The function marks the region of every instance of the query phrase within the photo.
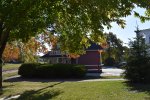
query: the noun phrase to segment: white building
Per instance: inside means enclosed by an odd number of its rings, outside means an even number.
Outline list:
[[[150,27],[149,29],[139,30],[139,34],[144,36],[142,37],[145,38],[145,42],[146,44],[150,44]]]

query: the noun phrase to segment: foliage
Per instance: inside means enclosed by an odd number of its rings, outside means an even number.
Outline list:
[[[15,45],[14,47],[14,44],[9,43],[8,45],[7,43],[5,50],[3,54],[3,57],[2,57],[4,61],[5,62],[9,62],[15,60],[17,60],[18,62],[19,58],[19,47],[18,49]]]
[[[37,67],[41,64],[35,63],[29,63],[31,64],[25,63],[27,64],[22,64],[19,68],[18,74],[23,76],[30,77],[35,77],[35,76],[36,72],[35,74]]]
[[[150,72],[149,74],[150,70],[150,60],[148,52],[149,48],[149,46],[145,44],[145,42],[142,36],[138,34],[140,33],[138,33],[139,31],[137,28],[137,35],[135,39],[133,40],[135,41],[130,41],[129,47],[130,45],[130,51],[128,61],[127,67],[126,65],[125,69],[126,67],[125,74],[125,78],[126,78],[132,82],[139,82],[150,83]]]
[[[104,63],[107,65],[113,65],[116,63],[122,62],[121,61],[123,58],[123,51],[124,49],[123,44],[123,40],[122,42],[119,38],[118,39],[116,35],[111,32],[109,33],[105,33],[105,34],[107,45],[106,51],[102,54],[103,56]]]
[[[55,33],[59,37],[59,41],[61,45],[63,50],[67,50],[72,53],[79,53],[84,49],[83,46],[88,46],[88,42],[87,44],[89,34],[90,32],[91,39],[95,41],[95,42],[99,42],[101,40],[103,32],[103,26],[107,26],[109,28],[111,27],[110,23],[115,22],[123,27],[124,27],[125,24],[123,19],[121,18],[131,14],[131,12],[134,7],[133,2],[129,1],[107,0],[96,1],[98,0],[91,1],[91,0],[86,1],[82,0],[68,0],[64,1],[60,0],[53,1],[49,0],[40,1],[40,0],[33,1],[29,0],[15,1],[11,1],[3,0],[0,7],[1,11],[0,18],[0,25],[5,26],[4,29],[0,27],[2,31],[1,31],[3,35],[0,36],[0,38],[5,37],[4,33],[9,33],[9,40],[13,40],[20,39],[23,41],[27,41],[30,37],[34,36],[38,33],[41,33],[41,31],[45,31],[48,26],[51,31],[52,29],[51,33]],[[3,38],[0,42],[2,46],[4,38]]]
[[[63,64],[56,64],[52,65],[48,64],[41,64],[33,63],[30,63],[26,64],[22,64],[19,69],[19,72],[18,73],[23,77],[31,77],[46,78],[68,78],[75,77],[73,78],[77,77],[80,78],[85,76],[86,70],[85,66],[83,65],[79,65]]]
[[[14,60],[18,62],[37,62],[37,54],[39,53],[43,53],[47,52],[47,49],[45,45],[43,44],[45,43],[49,43],[48,40],[48,39],[42,38],[47,36],[43,33],[44,34],[40,34],[43,36],[36,36],[36,38],[33,37],[26,42],[24,43],[19,40],[20,41],[15,40],[17,41],[9,42],[7,44],[5,50],[3,54],[3,59],[5,62],[9,62]],[[43,41],[40,41],[41,38]],[[44,40],[46,42],[43,42]]]
[[[130,47],[124,46],[123,58],[126,62],[128,60],[129,56],[129,48]]]
[[[105,59],[104,64],[106,66],[114,66],[116,64],[115,59],[110,57],[110,58]]]
[[[0,60],[2,60],[2,55],[7,44],[8,40],[11,41],[21,40],[21,42],[26,42],[32,37],[45,31],[49,26],[51,30],[55,30],[50,33],[56,34],[58,37],[60,43],[61,49],[70,53],[80,54],[84,52],[85,47],[89,46],[88,38],[89,40],[89,38],[95,42],[101,42],[102,39],[103,41],[103,29],[105,25],[107,28],[111,28],[111,23],[114,22],[123,27],[125,26],[125,21],[121,18],[126,16],[131,15],[133,8],[137,6],[149,9],[149,5],[150,5],[149,1],[145,0],[144,1],[138,0],[20,0],[1,0],[0,3]],[[0,72],[0,87],[2,87],[2,80],[1,73],[3,72]],[[2,64],[0,64],[0,71],[3,71],[1,70]]]

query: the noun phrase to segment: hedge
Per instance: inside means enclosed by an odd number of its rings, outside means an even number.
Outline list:
[[[22,64],[19,68],[18,74],[22,76],[22,77],[35,78],[80,78],[84,77],[86,73],[86,69],[84,65],[63,64],[47,64],[31,63],[24,63],[26,64]]]

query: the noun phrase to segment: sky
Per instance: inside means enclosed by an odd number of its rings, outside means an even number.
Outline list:
[[[124,45],[128,45],[126,43],[130,42],[129,41],[129,39],[133,39],[134,36],[135,38],[135,32],[133,32],[137,29],[136,28],[138,24],[140,30],[146,29],[150,28],[150,21],[146,21],[145,23],[141,23],[140,20],[140,19],[134,17],[134,15],[130,15],[132,16],[129,16],[125,18],[126,22],[126,27],[123,29],[117,25],[118,24],[112,23],[112,27],[113,26],[109,31],[108,29],[104,29],[105,32],[112,32],[117,35],[117,37],[121,39],[124,43]],[[133,10],[136,11],[143,15],[145,10],[141,8],[137,8]]]

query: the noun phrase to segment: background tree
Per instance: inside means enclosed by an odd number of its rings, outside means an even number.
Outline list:
[[[126,61],[128,60],[130,52],[129,54],[129,50],[130,51],[129,47],[125,46],[124,47],[123,56],[123,60]]]
[[[60,45],[62,49],[72,53],[80,54],[83,53],[84,47],[88,47],[89,45],[87,37],[90,34],[92,40],[96,42],[100,42],[96,40],[102,39],[101,38],[103,34],[103,27],[105,26],[109,28],[111,27],[110,23],[115,22],[123,27],[124,27],[125,23],[122,17],[126,17],[127,15],[131,15],[132,8],[133,9],[136,5],[136,4],[141,7],[144,7],[149,8],[150,3],[146,0],[142,1],[136,0],[84,0],[20,0],[1,0],[0,3],[0,60],[1,58],[8,40],[11,41],[19,39],[23,42],[27,41],[30,37],[34,36],[38,33],[39,35],[42,31],[50,26],[54,27],[56,32],[55,32],[59,38]],[[0,88],[2,88],[2,65],[0,65]]]
[[[123,49],[124,51],[123,42],[119,39],[118,39],[116,35],[111,32],[110,33],[106,34],[108,33],[104,34],[106,35],[106,42],[107,40],[108,47],[103,55],[103,58],[105,62],[105,65],[110,65],[108,66],[112,65],[111,66],[115,64],[116,63],[118,63],[122,61],[123,59]]]
[[[19,48],[16,48],[18,47],[11,43],[8,43],[6,46],[5,50],[3,54],[3,61],[6,62],[10,62],[16,60],[18,61],[19,59]]]
[[[14,41],[10,42],[7,43],[5,50],[3,54],[3,57],[2,57],[5,63],[6,62],[14,61],[19,62],[37,62],[38,58],[38,54],[47,52],[48,51],[48,47],[47,49],[46,44],[48,45],[48,43],[50,47],[52,45],[56,42],[52,39],[53,37],[48,35],[51,35],[48,33],[43,33],[35,37],[33,37],[26,42],[25,43],[19,40]]]
[[[150,80],[150,58],[148,52],[149,46],[145,44],[145,40],[144,39],[139,33],[139,31],[137,27],[136,34],[137,34],[133,41],[130,41],[129,46],[130,46],[129,53],[128,63],[126,67],[125,74],[125,78],[126,78],[132,82],[141,82],[139,83],[143,82],[148,83],[150,82],[149,78]]]

